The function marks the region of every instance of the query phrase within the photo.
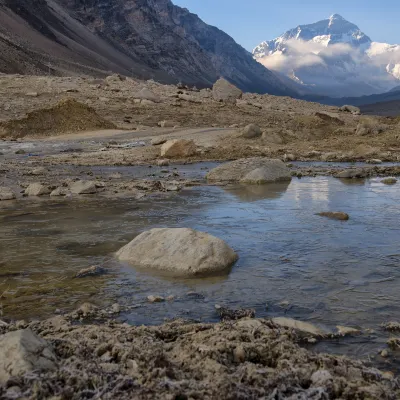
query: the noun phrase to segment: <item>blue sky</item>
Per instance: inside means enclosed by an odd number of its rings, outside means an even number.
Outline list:
[[[246,49],[251,50],[262,41],[273,39],[289,29],[298,25],[310,23],[327,18],[332,14],[336,13],[359,26],[373,41],[386,42],[392,44],[400,44],[400,0],[329,0],[286,0],[282,1],[260,0],[172,0],[174,4],[187,8],[192,12],[197,14],[207,23],[218,27],[227,33]]]

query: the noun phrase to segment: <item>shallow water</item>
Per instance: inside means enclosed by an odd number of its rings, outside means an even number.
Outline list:
[[[379,323],[400,319],[399,294],[400,272],[400,228],[399,185],[385,186],[376,179],[364,181],[343,181],[328,177],[295,179],[289,184],[277,184],[261,186],[197,187],[167,197],[136,200],[86,197],[82,200],[50,200],[3,202],[0,209],[0,301],[4,318],[42,318],[53,314],[56,309],[68,312],[86,299],[104,306],[117,302],[134,308],[121,316],[132,324],[156,324],[167,318],[180,317],[204,320],[217,320],[213,305],[256,308],[257,316],[287,316],[302,319],[332,330],[338,324],[376,330],[371,336],[321,344],[332,351],[364,356],[384,347],[387,335],[380,331]],[[240,259],[228,275],[206,279],[175,279],[144,273],[114,260],[113,253],[144,229],[183,226],[208,232],[224,239],[238,252]],[[95,278],[73,279],[75,272],[92,265],[101,265],[111,270],[108,275]],[[314,214],[328,209],[350,213],[350,220],[346,222],[329,220]],[[175,301],[149,305],[145,298],[151,294],[176,297]]]

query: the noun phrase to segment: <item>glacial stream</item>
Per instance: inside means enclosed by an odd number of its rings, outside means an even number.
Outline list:
[[[291,183],[256,186],[204,186],[188,188],[164,197],[151,196],[138,200],[123,198],[114,199],[97,196],[78,199],[28,199],[0,204],[0,318],[46,318],[59,311],[70,311],[86,300],[102,306],[117,302],[130,308],[119,317],[133,324],[159,324],[170,318],[181,317],[195,320],[214,321],[218,319],[214,306],[218,304],[232,308],[254,308],[258,317],[284,316],[301,319],[334,331],[336,325],[359,327],[366,333],[357,338],[326,342],[319,345],[319,349],[366,358],[384,347],[389,334],[380,329],[379,324],[392,320],[400,321],[399,291],[400,283],[400,185],[386,186],[378,179],[344,181],[329,177],[293,179]],[[240,259],[227,275],[206,279],[173,279],[136,270],[115,260],[113,253],[141,232],[152,227],[191,227],[220,237],[238,252]],[[80,269],[99,264],[110,271],[104,276],[73,279]],[[351,218],[346,222],[325,219],[314,214],[327,210],[347,212]],[[150,304],[146,299],[148,295],[175,296],[175,301]]]

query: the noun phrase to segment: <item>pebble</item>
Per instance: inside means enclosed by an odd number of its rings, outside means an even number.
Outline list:
[[[119,304],[117,303],[116,303],[111,306],[111,310],[113,313],[117,313],[116,314],[121,312],[121,308]]]
[[[380,354],[383,358],[387,358],[389,356],[389,352],[386,350],[382,350]]]
[[[160,296],[157,296],[151,295],[147,297],[147,299],[150,303],[154,303],[163,302],[165,301],[164,297]]]

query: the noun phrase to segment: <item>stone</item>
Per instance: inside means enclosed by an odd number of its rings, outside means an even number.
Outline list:
[[[365,161],[369,164],[374,164],[379,165],[377,164],[382,164],[382,160],[378,159],[372,159]]]
[[[168,158],[186,157],[193,156],[196,152],[196,146],[193,140],[177,139],[173,139],[175,140],[170,140],[163,144],[161,148],[161,156]]]
[[[157,165],[160,166],[169,166],[169,160],[165,159],[159,159],[161,160],[157,160]]]
[[[106,77],[105,80],[108,83],[118,83],[123,81],[127,79],[119,74],[113,74],[111,75]]]
[[[49,344],[44,340],[36,335],[29,329],[10,332],[0,336],[0,384],[5,384],[9,378],[14,377],[33,371],[55,370],[57,366],[57,358]]]
[[[309,323],[289,318],[283,317],[275,317],[277,318],[272,318],[272,322],[279,326],[292,329],[307,334],[318,337],[323,337],[327,335],[327,333],[315,326]]]
[[[134,100],[135,99],[144,100],[148,100],[154,103],[158,103],[160,102],[160,98],[148,88],[144,87],[138,92],[133,95]]]
[[[42,184],[38,183],[31,183],[25,190],[25,194],[29,196],[38,196],[47,195],[51,192],[48,187]]]
[[[243,92],[225,79],[221,77],[213,86],[212,91],[212,95],[214,100],[219,102],[223,102],[231,104],[236,104],[236,100],[242,98]]]
[[[10,188],[6,187],[0,187],[0,201],[12,200],[16,198],[16,196],[15,194]]]
[[[16,151],[15,154],[20,155],[26,154],[26,151],[22,149],[20,149]]]
[[[69,192],[66,188],[62,187],[57,187],[59,188],[54,189],[50,194],[51,197],[55,197],[66,196]]]
[[[276,169],[272,170],[268,167],[262,167],[254,170],[250,172],[240,180],[241,183],[250,184],[265,184],[280,181],[291,180],[291,177],[286,170],[282,168],[282,173],[278,175],[278,171]]]
[[[203,103],[202,102],[202,100],[190,95],[184,94],[179,94],[178,97],[180,99],[189,102],[199,104]]]
[[[127,262],[139,268],[151,269],[165,272],[180,276],[211,275],[225,271],[234,264],[238,257],[236,253],[222,240],[211,235],[191,229],[185,228],[156,228],[144,232],[118,251],[116,255],[119,260]]]
[[[397,183],[397,179],[392,177],[388,178],[386,178],[381,181],[383,184],[388,185],[393,185]]]
[[[339,111],[352,113],[352,114],[356,115],[360,115],[361,113],[360,108],[350,105],[343,105],[343,106],[339,108]]]
[[[148,302],[153,303],[159,302],[163,302],[165,301],[164,297],[160,296],[151,295],[147,297]]]
[[[156,137],[151,140],[151,145],[155,146],[157,145],[161,145],[167,142],[168,139],[164,137]]]
[[[178,181],[165,181],[167,182],[162,182],[162,186],[164,190],[169,191],[177,191],[181,190],[182,187]]]
[[[38,93],[36,92],[28,92],[27,94],[26,92],[26,96],[33,97],[38,97]]]
[[[336,220],[345,221],[349,220],[349,216],[347,213],[341,212],[321,212],[316,215],[318,215],[324,217],[325,217]]]
[[[389,352],[385,349],[386,350],[382,350],[380,354],[382,356],[380,357],[387,358],[389,356]]]
[[[246,353],[243,347],[244,346],[237,346],[233,351],[233,358],[235,363],[241,363],[245,362],[246,358]]]
[[[360,168],[353,169],[355,168],[351,169],[347,169],[340,172],[335,175],[336,178],[344,179],[363,178],[365,177],[365,172]]]
[[[75,276],[75,278],[82,278],[90,276],[98,276],[107,273],[107,271],[105,268],[98,266],[90,266],[92,267],[85,268],[80,270]]]
[[[259,137],[262,135],[262,131],[261,130],[257,125],[253,124],[250,124],[243,128],[240,135],[243,138],[250,139]]]
[[[35,176],[43,175],[47,173],[47,172],[46,168],[42,167],[37,167],[39,168],[36,168],[32,170],[31,170],[29,174]]]
[[[121,312],[121,308],[119,304],[118,303],[114,303],[111,307],[111,309],[112,313],[119,314]]]
[[[163,128],[173,128],[178,125],[173,121],[167,120],[163,120],[158,123],[158,127],[159,126]]]
[[[273,144],[283,144],[284,142],[284,140],[280,134],[276,132],[270,131],[272,130],[268,130],[265,132],[263,132],[262,137],[263,141]]]
[[[70,186],[70,191],[74,194],[93,194],[97,192],[96,182],[92,181],[79,181],[72,183]]]
[[[282,160],[257,157],[255,158],[241,159],[227,163],[225,163],[213,169],[207,174],[207,178],[209,181],[230,182],[238,182],[245,178],[251,172],[258,169],[263,168],[264,179],[268,179],[268,182],[289,181],[291,180],[291,172]]]
[[[338,325],[340,326],[336,326],[337,330],[338,330],[337,334],[341,336],[348,336],[355,335],[359,335],[361,334],[361,330],[354,328],[342,326]]]

